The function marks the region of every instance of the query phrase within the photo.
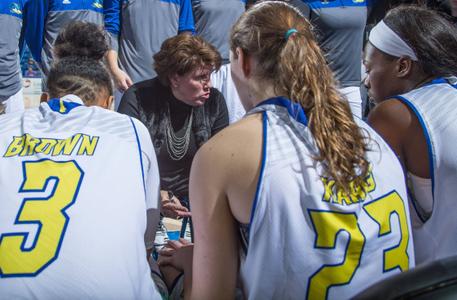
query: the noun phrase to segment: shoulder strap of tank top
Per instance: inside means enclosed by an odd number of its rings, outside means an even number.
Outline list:
[[[300,104],[294,102],[284,97],[275,97],[266,100],[260,103],[246,114],[252,114],[264,111],[271,111],[273,112],[279,110],[286,110],[290,117],[305,126],[308,124],[308,120],[304,111]]]

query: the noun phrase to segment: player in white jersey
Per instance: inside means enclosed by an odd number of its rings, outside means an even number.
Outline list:
[[[411,6],[393,9],[386,16],[372,31],[366,48],[365,61],[368,75],[366,82],[370,95],[377,103],[375,109],[370,113],[369,122],[387,141],[400,159],[407,174],[409,184],[416,258],[418,264],[457,254],[457,238],[454,234],[457,230],[455,199],[457,192],[457,158],[454,144],[457,139],[457,86],[457,59],[457,29],[449,22],[435,12],[424,8]]]
[[[151,278],[146,249],[153,246],[155,227],[158,222],[158,211],[159,177],[156,159],[148,131],[139,121],[105,109],[110,106],[112,99],[111,77],[100,61],[104,53],[96,59],[85,57],[63,57],[52,67],[48,79],[49,95],[51,99],[34,109],[0,117],[0,299],[161,299]]]
[[[300,13],[284,2],[266,1],[256,5],[242,15],[231,31],[231,59],[233,79],[245,108],[249,111],[248,116],[224,130],[207,142],[196,155],[191,171],[190,198],[195,228],[192,281],[190,292],[192,299],[233,299],[238,277],[246,299],[347,299],[379,280],[406,270],[414,266],[413,246],[405,183],[400,163],[385,142],[362,121],[354,121],[348,104],[341,99],[330,71],[310,29],[310,25]]]

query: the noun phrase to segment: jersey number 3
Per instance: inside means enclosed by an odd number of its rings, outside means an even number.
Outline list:
[[[28,224],[38,225],[38,230],[31,246],[26,247],[28,232],[17,232],[3,234],[0,238],[0,276],[5,277],[28,276],[36,276],[54,261],[58,256],[69,220],[66,210],[75,202],[84,174],[75,161],[59,162],[45,159],[37,161],[29,161],[23,162],[23,171],[24,179],[18,193],[44,193],[50,182],[55,181],[51,193],[44,198],[36,197],[24,198],[15,220],[15,225]]]

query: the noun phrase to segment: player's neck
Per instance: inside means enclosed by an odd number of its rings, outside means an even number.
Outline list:
[[[275,91],[273,83],[265,82],[264,83],[256,84],[255,86],[251,86],[249,95],[250,97],[250,101],[253,107],[257,106],[260,103],[267,99],[279,96]]]

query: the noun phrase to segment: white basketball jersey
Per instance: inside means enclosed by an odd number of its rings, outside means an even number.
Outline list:
[[[246,232],[248,244],[241,256],[241,270],[244,292],[248,299],[348,299],[378,281],[400,272],[405,271],[414,266],[414,257],[406,190],[401,166],[394,154],[382,139],[362,121],[356,122],[370,139],[367,157],[370,164],[370,173],[365,179],[365,190],[352,191],[349,196],[335,189],[333,179],[321,176],[322,165],[311,158],[318,153],[310,130],[307,126],[307,119],[301,107],[280,96],[266,101],[250,112],[263,112],[264,129],[262,166],[249,226]]]
[[[420,219],[419,225],[413,228],[416,262],[418,264],[450,256],[457,255],[457,224],[456,217],[457,211],[456,207],[457,183],[457,157],[455,145],[457,138],[457,78],[439,79],[428,84],[396,98],[410,107],[417,117],[422,127],[427,142],[430,171],[432,181],[433,207],[431,215],[427,220],[423,218],[415,205],[411,205],[412,217]]]
[[[123,115],[97,107],[85,107],[79,98],[70,95],[61,99],[55,99],[22,113],[0,116],[0,299],[156,299],[160,297],[152,281],[146,258],[144,235],[146,227],[146,212],[148,208],[157,208],[159,179],[156,160],[148,131],[140,122]]]

